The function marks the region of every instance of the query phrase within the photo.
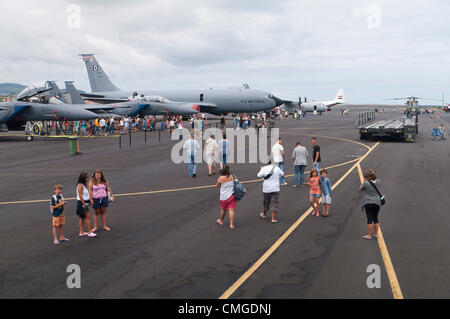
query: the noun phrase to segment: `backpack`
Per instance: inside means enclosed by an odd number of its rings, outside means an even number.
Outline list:
[[[238,180],[235,176],[233,176],[234,180],[234,195],[235,199],[239,201],[240,200],[244,197],[246,193],[246,189],[245,188]]]
[[[50,200],[50,213],[53,214],[52,204]],[[52,195],[52,197],[55,201],[55,203],[57,202],[57,198],[56,195]],[[61,195],[60,194],[61,198],[61,202],[65,201],[64,200],[64,197]]]

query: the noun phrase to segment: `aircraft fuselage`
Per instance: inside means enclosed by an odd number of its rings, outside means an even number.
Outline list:
[[[178,102],[199,103],[202,112],[215,114],[234,113],[252,113],[271,109],[277,106],[276,101],[271,96],[271,94],[265,91],[249,89],[236,89],[222,90],[215,89],[211,90],[161,90],[143,91],[122,91],[100,92],[91,93],[94,95],[102,96],[106,98],[122,100],[129,98],[135,92],[139,95],[150,96],[154,95],[163,97],[174,102]],[[202,104],[208,105],[202,109]]]

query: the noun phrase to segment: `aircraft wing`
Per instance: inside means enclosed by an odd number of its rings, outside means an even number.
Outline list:
[[[93,94],[85,93],[81,93],[81,96],[86,100],[102,104],[118,103],[123,102],[127,102],[128,100],[128,98],[118,98],[106,97],[103,95]]]

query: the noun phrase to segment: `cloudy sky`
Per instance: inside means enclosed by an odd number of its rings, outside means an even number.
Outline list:
[[[450,98],[450,1],[446,0],[310,0],[252,0],[130,1],[46,0],[36,1],[2,0],[0,4],[0,82],[13,82],[28,84],[43,80],[56,80],[63,86],[63,80],[74,80],[78,88],[90,91],[86,71],[78,53],[96,53],[99,61],[114,83],[123,89],[223,88],[247,83],[253,88],[268,90],[285,99],[296,99],[301,95],[317,100],[334,98],[339,88],[344,88],[348,103],[382,103],[384,98],[413,95],[440,98],[444,91]]]

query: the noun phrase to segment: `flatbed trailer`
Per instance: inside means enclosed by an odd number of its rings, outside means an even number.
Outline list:
[[[415,137],[418,132],[418,124],[415,118],[405,117],[401,119],[381,120],[367,124],[358,127],[360,132],[360,139],[368,139],[372,137],[395,137],[403,139],[406,141],[414,141]]]

